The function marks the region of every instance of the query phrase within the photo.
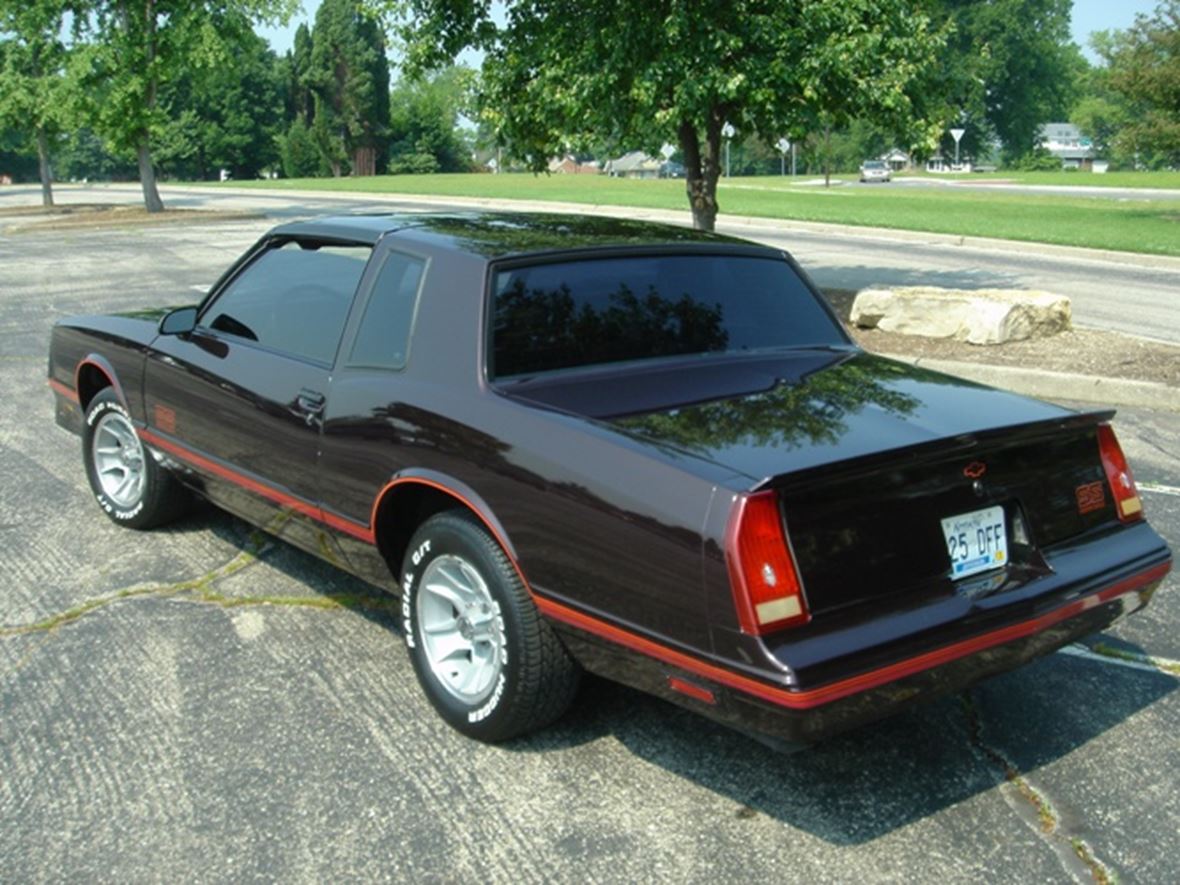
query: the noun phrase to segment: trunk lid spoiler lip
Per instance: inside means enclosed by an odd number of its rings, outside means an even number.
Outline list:
[[[1089,411],[1014,425],[1005,425],[927,441],[900,448],[885,449],[843,460],[817,465],[801,471],[787,472],[763,478],[749,488],[749,492],[754,493],[769,489],[783,490],[808,488],[836,477],[846,479],[873,472],[900,459],[911,462],[923,460],[932,456],[951,456],[957,453],[969,458],[981,447],[993,442],[1016,443],[1046,437],[1057,433],[1096,427],[1111,420],[1116,413],[1113,409]]]

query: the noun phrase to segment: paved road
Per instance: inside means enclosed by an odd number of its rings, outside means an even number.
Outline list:
[[[1180,882],[1180,695],[1174,673],[1077,649],[789,758],[657,700],[612,685],[590,684],[573,714],[542,735],[496,748],[471,744],[441,725],[419,693],[393,623],[362,584],[209,508],[166,531],[135,534],[102,519],[87,491],[76,440],[54,427],[44,376],[48,326],[62,314],[139,306],[208,281],[269,223],[261,220],[143,231],[70,233],[53,240],[0,236],[0,386],[6,397],[0,428],[0,535],[5,548],[5,592],[0,595],[0,880],[387,880],[543,882],[754,881],[1091,881],[1072,844],[1080,839],[1094,866],[1135,882]],[[1119,425],[1155,525],[1180,550],[1180,416],[1129,411]],[[1149,609],[1093,641],[1180,662],[1180,581],[1173,575]],[[347,593],[369,605],[323,609],[324,601]]]
[[[854,289],[872,285],[934,285],[965,288],[1008,287],[1050,290],[1071,296],[1077,325],[1113,330],[1180,343],[1180,260],[1139,259],[1099,260],[1082,250],[1042,249],[1030,244],[958,245],[955,238],[938,235],[904,234],[760,221],[750,225],[723,216],[718,230],[788,248],[821,286]],[[293,196],[253,191],[225,192],[207,188],[188,189],[164,188],[168,204],[175,207],[243,209],[263,213],[270,219],[288,219],[333,212],[413,210],[469,206],[459,201],[415,199],[409,203],[392,198],[301,194]],[[60,202],[135,201],[139,193],[137,185],[58,188]],[[39,200],[39,190],[26,186],[0,190],[0,207]],[[683,213],[606,210],[683,221]]]
[[[1051,196],[1077,197],[1126,201],[1180,201],[1180,189],[1107,187],[1084,184],[1092,175],[1087,173],[1080,173],[1075,176],[1077,183],[1065,185],[1037,185],[991,180],[916,178],[898,177],[889,184],[903,188],[965,190],[980,192],[1002,192]]]

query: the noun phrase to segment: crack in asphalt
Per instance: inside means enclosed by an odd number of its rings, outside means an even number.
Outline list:
[[[1148,433],[1140,433],[1142,441],[1170,459],[1170,460],[1176,460],[1176,453],[1170,451],[1158,442]]]
[[[970,690],[959,695],[966,719],[970,745],[1003,774],[1007,786],[1012,787],[1004,797],[1020,818],[1044,840],[1058,858],[1066,872],[1078,882],[1092,881],[1101,885],[1113,885],[1117,880],[1115,873],[1098,858],[1089,844],[1078,835],[1067,832],[1051,802],[1043,790],[1033,785],[1014,762],[1000,750],[985,742],[981,714]],[[1013,792],[1020,804],[1013,803]]]
[[[158,584],[125,588],[87,600],[35,622],[23,625],[7,625],[0,628],[0,637],[4,637],[52,631],[61,626],[75,622],[89,614],[123,600],[147,597],[161,598],[189,592],[201,592],[217,581],[235,574],[254,562],[265,547],[243,550],[223,565],[195,578],[169,584]]]
[[[30,624],[0,626],[0,638],[41,633],[50,634],[59,627],[74,623],[115,603],[131,599],[151,598],[156,599],[177,597],[183,601],[226,608],[269,605],[327,610],[346,609],[357,611],[388,613],[398,611],[398,601],[392,597],[352,592],[329,593],[313,596],[268,595],[234,596],[217,592],[213,587],[216,583],[241,571],[259,559],[274,546],[253,535],[251,545],[223,565],[195,578],[169,584],[135,586],[92,598]],[[27,655],[17,663],[17,669],[27,661]]]

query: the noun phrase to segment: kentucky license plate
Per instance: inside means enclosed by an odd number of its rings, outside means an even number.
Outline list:
[[[942,519],[941,523],[949,557],[952,565],[952,578],[957,579],[1006,565],[1008,558],[1006,528],[1003,507],[996,506]]]

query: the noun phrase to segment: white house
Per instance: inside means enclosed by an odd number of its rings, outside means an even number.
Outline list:
[[[1045,123],[1040,129],[1038,136],[1040,146],[1059,159],[1064,169],[1092,169],[1095,153],[1090,139],[1084,136],[1078,127],[1072,123]]]

